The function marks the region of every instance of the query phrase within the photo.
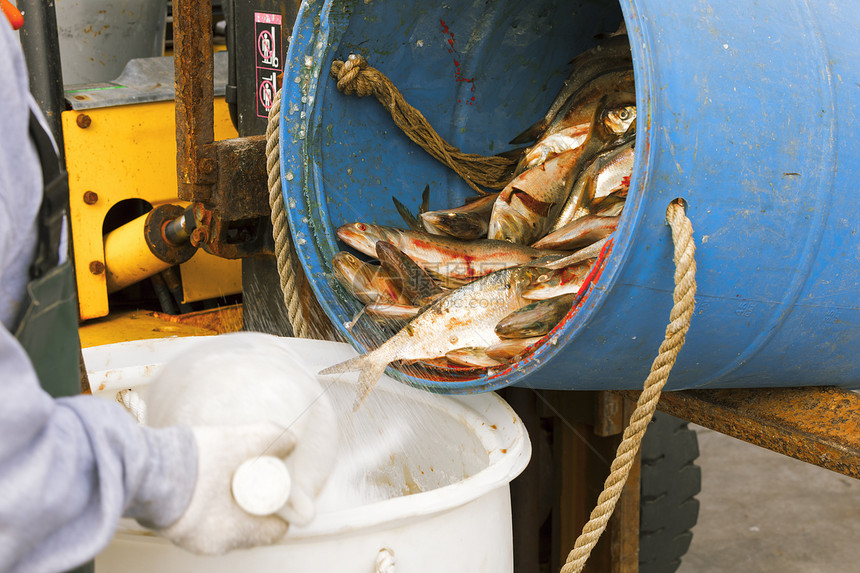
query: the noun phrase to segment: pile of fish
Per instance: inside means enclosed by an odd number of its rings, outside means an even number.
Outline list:
[[[519,159],[511,181],[502,191],[472,198],[465,205],[429,212],[429,188],[425,188],[417,218],[395,198],[395,203],[409,229],[402,229],[357,222],[341,226],[336,233],[345,244],[381,263],[365,262],[347,251],[338,252],[333,261],[334,274],[341,285],[365,306],[361,312],[392,328],[393,335],[372,351],[321,371],[322,375],[360,370],[361,402],[390,363],[415,364],[429,370],[495,368],[519,359],[537,344],[569,313],[600,252],[617,225],[625,202],[633,166],[636,113],[632,60],[627,35],[621,30],[572,60],[572,72],[543,118],[513,140],[512,144],[535,143],[514,152]]]

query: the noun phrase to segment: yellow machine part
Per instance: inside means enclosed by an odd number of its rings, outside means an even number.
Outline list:
[[[106,216],[112,207],[125,200],[141,199],[154,206],[166,203],[187,205],[177,199],[175,125],[174,101],[168,101],[63,112],[62,117],[67,168],[69,175],[71,225],[81,320],[106,316],[109,312],[104,260],[103,225]],[[189,262],[180,266],[186,303],[241,292],[241,261],[220,259],[200,250]],[[237,137],[223,98],[215,98],[215,138],[219,140]]]
[[[104,236],[104,248],[106,284],[108,293],[112,293],[169,268],[171,264],[163,261],[153,254],[146,243],[145,236],[145,223],[148,216],[145,214],[114,230]]]
[[[242,327],[242,305],[233,305],[215,309],[173,316],[151,311],[137,311],[121,313],[107,318],[91,320],[79,327],[81,344],[84,348],[127,341],[160,338],[213,335],[239,331]]]

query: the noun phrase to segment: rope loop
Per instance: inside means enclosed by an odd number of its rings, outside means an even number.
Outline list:
[[[142,397],[135,391],[131,389],[126,389],[118,391],[115,397],[116,401],[123,405],[126,409],[135,419],[139,424],[146,425],[147,421],[147,409],[146,404]]]
[[[336,80],[338,89],[346,95],[356,94],[360,97],[374,95],[391,116],[397,126],[414,142],[436,159],[458,173],[471,188],[480,194],[487,193],[482,187],[493,189],[503,189],[512,178],[518,159],[501,156],[485,156],[463,152],[443,139],[434,129],[420,111],[410,105],[388,77],[370,65],[363,56],[352,54],[344,61],[333,60],[330,71],[331,75]]]
[[[560,573],[580,573],[607,524],[620,497],[645,433],[656,409],[663,388],[680,351],[683,346],[695,305],[696,280],[695,246],[692,234],[692,226],[681,201],[675,200],[667,207],[667,222],[671,227],[674,246],[673,259],[676,267],[674,275],[675,287],[673,294],[674,304],[670,314],[670,322],[666,329],[666,334],[637,403],[611,466],[610,471],[596,505],[562,568]]]
[[[374,85],[369,77],[365,74],[368,69],[375,71],[369,65],[366,59],[359,55],[351,54],[345,62],[335,61],[332,65],[332,74],[337,80],[337,89],[346,95],[356,94],[360,97],[365,97],[370,95],[374,95]]]

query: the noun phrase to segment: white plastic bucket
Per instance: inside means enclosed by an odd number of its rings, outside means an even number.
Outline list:
[[[532,450],[524,426],[508,405],[494,394],[439,396],[416,390],[384,376],[357,414],[351,412],[356,390],[350,381],[334,381],[328,392],[341,421],[341,447],[338,464],[318,500],[318,517],[305,528],[292,528],[281,544],[216,557],[198,557],[182,550],[125,519],[112,543],[95,561],[98,573],[202,572],[267,571],[361,573],[386,572],[504,573],[513,571],[509,482],[526,467]],[[198,337],[127,342],[83,350],[94,394],[111,400],[123,389],[141,389],[169,358],[192,351]],[[282,342],[298,351],[317,370],[356,355],[347,344],[286,338]]]

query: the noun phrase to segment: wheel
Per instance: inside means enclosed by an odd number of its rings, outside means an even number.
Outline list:
[[[699,503],[694,496],[701,490],[701,470],[694,463],[699,454],[697,438],[695,432],[689,429],[687,422],[664,413],[656,412],[643,440],[642,447],[639,564],[639,573],[671,573],[677,570],[681,563],[681,557],[688,551],[692,538],[692,529],[698,519]]]

